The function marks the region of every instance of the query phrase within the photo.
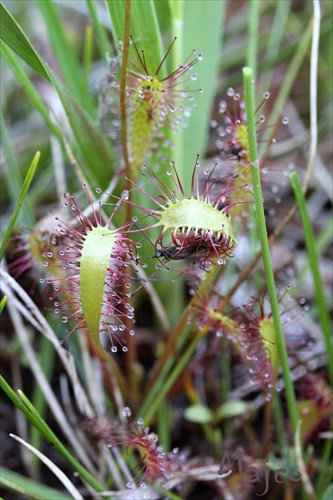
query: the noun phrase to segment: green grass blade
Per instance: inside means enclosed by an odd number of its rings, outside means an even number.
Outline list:
[[[15,76],[26,92],[33,105],[38,111],[42,116],[46,123],[48,127],[56,137],[60,140],[61,136],[60,132],[51,118],[49,112],[35,86],[20,62],[10,48],[4,42],[0,46],[0,51]]]
[[[274,105],[270,114],[270,122],[273,124],[277,123],[286,102],[290,95],[292,88],[300,70],[300,68],[305,58],[308,54],[312,33],[312,25],[310,22],[306,29],[302,35],[296,48],[284,78],[278,94],[274,102]],[[262,138],[262,144],[264,145],[272,133],[273,130],[267,129]]]
[[[80,493],[74,485],[59,467],[51,460],[45,455],[18,436],[11,433],[10,437],[15,440],[19,443],[24,446],[40,460],[44,465],[50,469],[50,470],[65,487],[71,494],[74,499],[79,500],[84,500]]]
[[[2,297],[2,298],[0,302],[0,314],[1,314],[5,307],[7,302],[8,297],[6,296]]]
[[[89,181],[93,182],[95,178],[100,187],[107,186],[112,171],[118,167],[119,161],[110,143],[85,110],[50,70],[50,78],[56,89],[64,107],[78,147],[85,164],[85,173]],[[36,108],[42,115],[49,127],[59,140],[62,140],[60,129],[60,123],[58,127],[52,121],[46,108],[37,92],[18,61],[5,44],[2,44],[1,49],[12,69],[19,80],[25,87],[32,101]]]
[[[177,363],[175,363],[172,371],[168,377],[163,383],[158,393],[145,412],[141,410],[138,414],[144,419],[145,425],[149,425],[152,421],[155,415],[158,410],[159,406],[166,398],[169,392],[173,386],[179,378],[187,365],[190,361],[202,337],[201,331],[194,338],[190,344],[186,349],[183,355],[177,361]]]
[[[3,489],[13,491],[25,497],[31,498],[35,500],[43,500],[47,499],[58,500],[71,500],[72,496],[67,495],[47,486],[41,484],[17,473],[3,467],[0,467],[0,484]]]
[[[285,0],[282,2],[278,2],[276,8],[274,19],[273,23],[271,28],[270,37],[267,44],[267,48],[265,56],[265,60],[271,61],[271,66],[267,72],[263,75],[261,83],[261,93],[269,90],[271,81],[274,71],[274,61],[276,65],[277,64],[282,43],[285,32],[286,25],[291,6],[290,0]]]
[[[19,410],[24,414],[28,421],[38,429],[46,440],[51,443],[54,447],[71,466],[78,472],[81,477],[97,491],[100,492],[104,491],[104,487],[76,460],[68,448],[62,444],[62,443],[46,423],[40,416],[34,407],[25,395],[19,390],[20,398],[16,394],[2,376],[0,376],[0,386]]]
[[[187,190],[190,185],[190,181],[195,160],[197,154],[203,155],[206,147],[209,130],[209,125],[213,103],[216,94],[218,65],[222,48],[222,40],[224,29],[224,18],[226,6],[226,2],[221,2],[211,0],[204,2],[188,1],[184,2],[184,8],[183,29],[180,35],[183,40],[183,59],[180,63],[186,58],[193,48],[203,53],[203,60],[195,66],[195,71],[199,76],[195,88],[203,87],[204,92],[195,96],[196,106],[189,121],[188,126],[183,130],[182,139],[182,149],[179,153],[177,160],[177,169]],[[209,29],[202,29],[203,26],[209,26]]]
[[[149,70],[154,73],[163,57],[163,45],[155,8],[154,4],[152,0],[146,0],[143,2],[133,1],[131,9],[131,34],[136,42],[139,44],[139,49],[144,51],[146,60],[150,61]],[[123,40],[124,34],[125,2],[121,0],[117,1],[109,0],[105,0],[108,7],[111,21],[112,31],[116,46],[118,45],[118,40]],[[161,68],[161,76],[165,76],[165,69]]]
[[[20,192],[23,181],[22,176],[13,151],[11,146],[11,142],[7,132],[7,128],[5,122],[2,112],[0,112],[0,135],[2,140],[4,156],[6,160],[4,167],[4,177],[6,180],[6,184],[8,188],[9,196],[12,204],[15,204]],[[31,208],[31,204],[24,200],[23,203],[23,209],[21,213],[21,220],[26,228],[32,228],[36,222]]]
[[[76,54],[73,48],[67,39],[66,32],[62,23],[57,9],[52,0],[37,2],[37,5],[43,16],[47,27],[47,32],[60,73],[64,82],[77,102],[84,103],[83,94],[82,82],[81,78],[79,62]]]
[[[9,238],[11,234],[16,220],[22,205],[24,199],[27,193],[31,183],[36,171],[40,156],[40,152],[36,152],[28,171],[19,195],[19,197],[8,225],[0,248],[0,262],[4,255],[5,251]]]
[[[86,0],[91,22],[93,27],[96,38],[96,43],[98,47],[100,55],[104,61],[107,61],[109,56],[112,52],[110,44],[108,40],[106,29],[100,21],[98,16],[98,12],[96,2],[93,0]]]
[[[54,368],[55,354],[55,350],[53,345],[45,336],[41,336],[39,340],[39,354],[38,356],[42,370],[49,382],[51,381]],[[44,418],[47,410],[47,402],[38,382],[36,380],[33,387],[32,402],[41,417]],[[30,440],[31,445],[38,449],[42,449],[41,445],[42,439],[41,435],[33,425],[31,429]],[[39,470],[41,463],[34,454],[31,457],[35,470]]]
[[[330,316],[325,297],[324,289],[320,273],[319,262],[319,257],[316,245],[316,241],[313,232],[311,223],[302,189],[301,183],[297,171],[290,174],[290,179],[298,206],[299,212],[304,234],[306,246],[308,254],[309,262],[312,273],[315,290],[315,294],[319,315],[319,319],[322,327],[326,349],[329,373],[331,382],[333,385],[333,357],[331,339]]]
[[[258,229],[267,288],[270,301],[279,355],[284,379],[288,411],[293,435],[295,435],[298,419],[295,395],[290,372],[287,352],[281,322],[276,288],[271,259],[266,226],[260,177],[260,173],[256,137],[255,110],[253,84],[253,71],[249,68],[243,68],[244,84],[245,106],[247,121],[249,148],[251,164],[252,180]]]
[[[248,39],[246,64],[253,69],[254,78],[256,78],[257,70],[258,43],[259,22],[260,10],[260,6],[261,2],[258,0],[252,0],[249,4],[249,12],[248,35]]]
[[[45,69],[44,65],[40,58],[39,54],[35,50],[33,46],[17,22],[6,8],[3,3],[0,3],[0,15],[1,19],[0,26],[0,38],[18,55],[31,67],[41,75],[46,80],[50,81],[48,73]]]
[[[89,77],[91,70],[91,65],[93,56],[94,42],[94,33],[92,25],[87,25],[85,32],[84,40],[83,59],[82,77],[83,99],[83,104],[86,109],[91,105],[91,97],[89,94]]]
[[[113,149],[110,142],[89,116],[84,109],[73,97],[56,77],[53,75],[53,83],[58,93],[64,107],[74,134],[75,140],[85,164],[81,165],[88,180],[92,183],[97,182],[99,187],[102,188],[108,184],[112,173],[119,165],[120,161]]]

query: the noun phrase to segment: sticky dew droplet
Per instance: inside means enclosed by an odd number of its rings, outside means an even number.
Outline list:
[[[128,407],[124,407],[122,410],[122,412],[123,416],[127,418],[131,416],[131,409]]]

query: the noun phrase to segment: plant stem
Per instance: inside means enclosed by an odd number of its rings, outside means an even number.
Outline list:
[[[290,372],[286,347],[282,328],[277,295],[273,271],[271,260],[264,212],[260,179],[260,173],[256,139],[254,94],[253,87],[253,73],[250,67],[243,68],[245,104],[248,132],[249,151],[250,155],[252,179],[255,203],[256,216],[257,222],[267,288],[270,301],[276,337],[277,345],[281,363],[286,395],[288,412],[292,430],[294,436],[295,434],[298,421],[295,395]]]
[[[16,220],[21,208],[22,204],[27,193],[31,183],[36,171],[40,156],[40,152],[37,151],[32,161],[20,192],[18,200],[13,211],[12,215],[10,219],[3,238],[0,249],[0,261],[1,261],[5,253],[7,243],[11,234]]]
[[[260,8],[260,2],[257,0],[252,0],[249,4],[249,29],[248,38],[249,42],[247,48],[247,62],[248,66],[252,68],[255,76],[256,72],[257,63],[258,41],[258,31]]]
[[[131,168],[128,151],[127,134],[127,103],[126,94],[127,72],[129,53],[130,20],[131,14],[131,0],[125,0],[124,35],[122,57],[120,91],[120,107],[121,129],[121,135],[122,147],[126,177],[131,178]]]
[[[298,205],[299,212],[304,234],[308,255],[310,267],[312,272],[315,290],[315,295],[318,309],[319,317],[325,341],[328,364],[329,375],[331,384],[333,384],[333,357],[331,339],[330,319],[329,312],[326,302],[324,290],[319,267],[319,257],[309,215],[304,197],[300,180],[297,172],[293,172],[290,176],[291,183]]]
[[[131,0],[125,0],[124,33],[122,59],[120,89],[120,105],[121,127],[121,136],[125,175],[127,179],[126,184],[126,189],[130,191],[130,183],[128,179],[132,178],[132,171],[128,148],[127,119],[127,74],[129,54],[129,47],[131,20]],[[129,384],[131,388],[133,384],[132,375],[133,377],[133,367],[135,363],[136,355],[135,345],[132,337],[129,332],[131,328],[127,328],[125,336],[126,338],[126,346],[128,350],[126,357],[126,362],[125,366],[126,378]],[[125,212],[125,220],[130,220],[131,212],[131,205],[126,203]],[[128,327],[129,325],[129,320],[125,315],[125,321]]]
[[[2,376],[0,376],[0,386],[14,404],[18,410],[22,412],[32,425],[36,427],[43,436],[72,467],[78,472],[79,476],[93,488],[94,488],[96,492],[101,492],[105,490],[104,486],[98,482],[98,480],[84,467],[77,461],[70,450],[65,446],[41,417],[38,412],[22,391],[19,391],[19,398]]]

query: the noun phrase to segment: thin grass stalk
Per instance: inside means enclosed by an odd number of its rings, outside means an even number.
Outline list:
[[[171,447],[170,423],[171,414],[168,401],[164,401],[159,405],[158,416],[158,431],[159,441],[163,447],[164,450],[169,450]]]
[[[332,465],[333,438],[328,438],[325,445],[323,453],[321,457],[320,468],[318,476],[316,482],[316,491],[319,498],[323,498],[323,493],[327,486],[333,482]],[[333,426],[331,424],[331,432]]]
[[[63,409],[49,383],[41,367],[33,349],[21,316],[19,312],[15,307],[11,290],[7,290],[7,293],[9,300],[7,305],[9,313],[23,351],[26,357],[32,372],[41,389],[50,409],[51,409],[55,419],[66,438],[87,468],[93,469],[93,465],[73,430],[70,425]],[[33,405],[33,407],[36,414],[42,421],[42,418]]]
[[[169,0],[169,5],[171,22],[170,25],[172,39],[176,37],[177,39],[170,54],[171,58],[171,64],[168,69],[172,70],[178,67],[185,58],[184,49],[184,43],[186,40],[186,34],[184,31],[184,13],[185,7],[184,0]],[[187,181],[186,169],[188,168],[185,142],[184,137],[184,128],[180,127],[176,135],[172,134],[170,129],[166,132],[166,136],[175,144],[175,150],[170,152],[177,168],[177,172],[181,180],[185,182]],[[183,308],[184,279],[181,278],[176,280],[173,286],[173,291],[172,296],[164,292],[162,296],[167,306],[173,327],[181,316]],[[189,127],[193,126],[190,120],[187,126]]]
[[[79,474],[81,478],[94,488],[96,492],[101,492],[106,489],[74,458],[72,453],[62,443],[46,423],[40,416],[34,407],[25,395],[19,390],[19,398],[2,376],[0,374],[0,386],[18,409],[22,412],[29,421],[39,429],[45,439],[53,445],[54,447],[63,457]]]
[[[99,49],[100,54],[103,60],[106,62],[110,53],[110,43],[109,43],[105,28],[100,21],[98,16],[98,12],[96,4],[94,0],[86,0],[89,13],[90,21],[92,22],[96,39],[96,43]]]
[[[81,494],[69,479],[55,463],[50,460],[47,456],[42,453],[36,448],[31,445],[24,440],[14,434],[10,433],[9,436],[27,448],[31,452],[35,455],[34,456],[44,463],[44,465],[50,469],[51,471],[64,486],[69,492],[75,500],[84,500]]]
[[[254,76],[256,78],[257,66],[258,40],[259,24],[260,6],[261,2],[258,0],[252,0],[249,4],[249,12],[248,35],[247,54],[246,56],[247,66],[252,68]]]
[[[281,49],[281,46],[285,32],[285,28],[289,14],[290,10],[291,4],[290,0],[285,0],[277,3],[274,20],[271,29],[270,37],[267,45],[267,49],[265,55],[265,61],[272,60],[272,67],[264,75],[261,79],[260,85],[261,89],[261,93],[269,89],[275,68],[273,61],[278,62],[279,53]],[[250,67],[252,66],[249,64],[247,65]]]
[[[174,362],[174,353],[182,348],[190,332],[190,328],[187,324],[187,319],[190,309],[205,293],[209,288],[217,279],[221,271],[221,266],[216,266],[211,273],[207,273],[196,294],[192,299],[190,303],[184,311],[177,324],[173,330],[164,348],[163,354],[161,356],[157,361],[150,374],[148,383],[146,387],[144,395],[142,399],[143,403],[136,415],[142,417],[152,403],[159,390],[159,385],[163,386],[163,381],[167,374],[171,369]]]
[[[128,148],[127,113],[127,75],[129,55],[130,32],[131,26],[131,0],[125,0],[124,33],[121,70],[120,91],[120,109],[121,131],[121,138],[125,175],[127,179],[132,179],[132,171]],[[129,328],[126,331],[126,343],[128,350],[126,357],[126,377],[132,387],[133,384],[133,369],[136,357],[135,345],[133,338],[129,333]],[[130,220],[131,210],[131,205],[127,204],[125,208],[125,216],[126,220]],[[126,189],[130,192],[131,186],[129,180],[126,180]],[[128,323],[128,318],[124,320]]]
[[[291,183],[297,202],[305,239],[306,246],[315,289],[315,296],[318,308],[319,318],[323,332],[326,349],[329,376],[331,384],[333,384],[333,357],[331,339],[330,316],[326,301],[323,284],[320,273],[319,262],[319,257],[316,245],[316,241],[313,232],[311,222],[302,190],[302,186],[297,172],[293,172],[290,176]]]
[[[91,69],[91,65],[93,56],[94,42],[93,44],[94,36],[94,32],[92,26],[88,25],[85,31],[84,43],[83,56],[82,81],[83,95],[83,103],[87,108],[91,101],[91,97],[89,94],[89,76]]]
[[[54,369],[55,351],[51,342],[45,337],[41,335],[39,346],[39,350],[38,359],[42,370],[48,382],[50,383]],[[33,390],[32,399],[32,403],[43,419],[45,417],[47,408],[47,402],[38,381],[35,379]],[[30,442],[32,446],[38,449],[41,449],[42,436],[34,426],[32,425],[30,435]],[[39,477],[41,463],[34,454],[32,457],[34,472],[38,474]]]
[[[254,194],[257,222],[267,288],[270,301],[278,349],[285,386],[288,412],[293,435],[295,435],[298,419],[295,395],[290,372],[287,353],[280,315],[277,294],[272,266],[264,212],[260,176],[259,162],[257,149],[255,119],[255,111],[253,81],[253,73],[251,68],[245,67],[243,70],[244,83],[245,105],[247,120],[249,149],[251,165],[252,183]]]
[[[312,22],[309,22],[308,26],[299,40],[298,47],[290,63],[287,71],[285,75],[281,86],[275,100],[274,105],[270,113],[270,120],[272,124],[277,123],[280,116],[281,116],[281,112],[289,96],[296,78],[299,72],[301,66],[305,58],[308,54],[308,50],[312,34]],[[263,133],[262,142],[263,148],[267,148],[267,142],[275,129],[267,129],[267,131]]]
[[[175,1],[171,0],[169,4],[171,20],[171,30],[172,38],[177,38],[170,55],[171,55],[172,67],[170,69],[177,68],[184,59],[184,37],[187,35],[184,35],[184,1],[182,0]],[[181,180],[184,181],[186,177],[184,171],[187,167],[184,163],[185,156],[184,131],[183,127],[180,127],[176,135],[173,139],[176,145],[173,155],[173,159],[177,168],[177,172]],[[192,126],[190,122],[188,126]]]
[[[0,134],[3,151],[3,155],[6,160],[4,163],[4,169],[3,173],[9,193],[9,197],[12,204],[15,204],[19,196],[20,191],[23,182],[21,172],[16,160],[11,144],[11,143],[4,117],[2,112],[0,110]],[[31,206],[31,201],[25,199],[23,202],[23,209],[20,216],[21,220],[20,221],[25,227],[30,228],[34,227],[36,221]]]
[[[248,5],[249,12],[248,33],[248,38],[246,58],[246,65],[252,68],[255,79],[256,77],[257,70],[258,52],[258,36],[259,28],[260,2],[259,0],[252,0]],[[257,240],[255,231],[251,231],[249,237],[250,237],[251,253],[254,254],[258,247],[257,244]],[[249,211],[249,223],[254,226],[256,218],[254,206],[250,204]],[[254,276],[255,283],[259,284],[260,277],[259,277],[257,272]]]
[[[46,106],[27,73],[23,68],[21,63],[13,52],[6,43],[1,43],[0,48],[0,52],[6,61],[18,81],[26,92],[33,105],[42,116],[50,130],[57,137],[60,142],[61,140],[61,132],[53,121],[51,120],[48,108]]]
[[[10,219],[3,238],[0,249],[0,262],[4,256],[8,240],[12,232],[16,220],[21,208],[22,204],[27,193],[37,168],[40,156],[39,150],[34,156],[25,179],[22,187],[15,207],[12,215]]]
[[[310,146],[308,164],[304,181],[304,192],[305,192],[309,183],[311,176],[315,158],[317,151],[318,134],[317,117],[317,92],[318,70],[319,39],[320,35],[320,18],[321,16],[319,0],[313,0],[313,7],[314,11],[313,16],[313,26],[311,50],[310,75]]]
[[[73,497],[57,490],[44,485],[18,473],[12,471],[0,466],[1,487],[20,494],[20,498],[31,498],[35,500],[53,499],[60,500],[72,500]]]
[[[173,370],[169,376],[164,382],[160,390],[151,403],[145,413],[140,413],[140,416],[145,420],[145,425],[149,425],[153,419],[155,415],[158,410],[160,404],[164,401],[175,382],[179,379],[180,375],[183,371],[191,359],[197,346],[204,335],[204,331],[200,331],[194,338],[182,356],[177,362]]]
[[[127,100],[126,93],[127,73],[129,54],[130,27],[131,17],[131,0],[125,0],[124,35],[122,57],[120,89],[120,109],[121,131],[122,150],[124,162],[124,171],[127,178],[131,178],[131,167],[129,158],[128,147],[127,120]]]
[[[52,51],[63,79],[71,93],[77,100],[78,102],[83,103],[83,92],[82,81],[80,77],[79,66],[79,60],[74,48],[67,35],[66,30],[64,30],[59,7],[51,0],[44,2],[37,2],[37,6],[43,17],[47,31]]]

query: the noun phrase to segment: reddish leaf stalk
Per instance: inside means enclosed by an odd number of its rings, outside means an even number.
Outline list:
[[[126,88],[127,84],[127,77],[129,53],[130,30],[131,18],[131,0],[126,0],[125,5],[124,30],[121,73],[120,88],[120,107],[121,129],[121,136],[124,165],[124,171],[127,179],[131,177],[131,165],[129,156],[128,145],[127,116],[127,92]],[[134,341],[131,335],[126,333],[125,335],[127,345],[129,349],[127,353],[125,367],[127,380],[130,381],[133,367],[135,362],[136,355]],[[125,219],[130,221],[131,209],[129,203],[125,210],[126,212]],[[126,190],[130,190],[129,182],[127,181]]]

